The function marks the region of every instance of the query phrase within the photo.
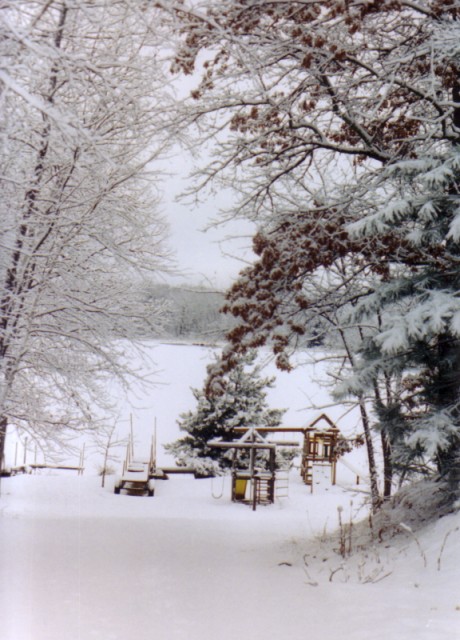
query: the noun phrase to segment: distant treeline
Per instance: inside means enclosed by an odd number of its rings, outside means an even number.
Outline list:
[[[163,306],[165,310],[163,323],[161,327],[151,327],[150,331],[154,337],[188,339],[198,339],[206,341],[215,341],[223,338],[225,334],[234,324],[235,320],[231,316],[219,312],[224,303],[225,296],[224,292],[202,287],[188,286],[175,286],[153,284],[144,287],[142,295],[148,308],[158,305]]]
[[[231,314],[225,314],[220,311],[225,304],[225,292],[201,286],[171,286],[166,284],[146,283],[139,289],[147,320],[139,320],[138,336],[142,338],[158,338],[192,340],[196,340],[204,342],[213,342],[223,340],[227,332],[236,325],[237,321]],[[305,335],[298,337],[298,347],[310,347],[323,345],[325,328],[318,322],[307,327]],[[158,312],[161,306],[162,325],[158,325]],[[153,323],[148,321],[149,316],[154,319]]]

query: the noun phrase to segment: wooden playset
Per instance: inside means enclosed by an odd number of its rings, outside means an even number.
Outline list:
[[[246,430],[240,439],[232,442],[210,441],[208,445],[219,448],[233,449],[232,480],[231,496],[233,501],[248,503],[255,511],[257,505],[274,503],[275,493],[276,465],[276,444],[269,442],[261,436],[257,429],[253,427]],[[266,468],[260,468],[257,464],[257,454],[264,451],[268,451],[268,458]],[[239,465],[238,453],[242,451],[249,452],[249,458],[247,467],[243,468]]]
[[[309,485],[313,492],[313,478],[315,466],[329,466],[331,470],[331,484],[336,485],[337,445],[339,430],[325,414],[321,414],[304,432],[304,438],[301,462],[301,475],[305,484]],[[317,424],[324,420],[329,426],[323,430],[318,429]]]
[[[313,489],[313,479],[315,466],[330,467],[331,473],[331,484],[336,484],[337,444],[340,431],[326,414],[322,414],[306,427],[260,427],[256,429],[260,439],[262,435],[273,434],[290,434],[301,433],[303,437],[300,472],[304,483]],[[300,446],[299,443],[283,441],[276,442],[264,440],[267,445],[272,444],[276,449],[276,446]],[[244,434],[248,433],[248,428],[238,428],[234,430]],[[326,427],[322,429],[318,427],[322,422],[326,422]]]
[[[121,476],[115,481],[114,490],[114,494],[120,494],[123,489],[129,494],[134,495],[144,495],[153,496],[155,489],[154,481],[156,466],[156,449],[155,434],[152,438],[150,451],[150,455],[148,460],[136,458],[134,455],[134,448],[132,432],[127,446],[126,455]]]

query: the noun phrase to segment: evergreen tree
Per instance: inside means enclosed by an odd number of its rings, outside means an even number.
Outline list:
[[[197,403],[197,408],[181,415],[179,427],[188,434],[165,447],[166,451],[175,456],[179,466],[192,466],[197,473],[205,475],[219,474],[231,466],[231,455],[227,450],[213,447],[208,444],[212,439],[220,439],[225,442],[230,442],[241,437],[242,433],[235,433],[236,427],[274,427],[279,425],[284,411],[268,408],[265,389],[273,386],[274,378],[260,378],[260,368],[254,365],[256,353],[251,351],[240,358],[235,366],[227,375],[220,379],[221,393],[208,396],[205,392],[196,389],[192,390]]]
[[[381,329],[363,346],[363,366],[349,386],[357,393],[382,372],[401,375],[405,391],[392,408],[376,407],[382,426],[389,432],[394,451],[395,463],[405,470],[414,469],[414,462],[434,464],[441,476],[447,478],[452,487],[458,487],[460,473],[460,272],[460,148],[456,146],[442,155],[399,162],[388,168],[389,179],[399,179],[400,189],[385,208],[360,224],[354,231],[369,235],[391,231],[402,240],[388,249],[388,257],[393,265],[389,278],[361,303],[358,313],[372,315],[378,309],[382,318]]]

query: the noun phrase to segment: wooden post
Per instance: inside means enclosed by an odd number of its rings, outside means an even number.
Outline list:
[[[332,458],[331,469],[331,483],[332,485],[336,485],[336,473],[337,463],[335,457],[335,455],[333,459]]]
[[[270,482],[269,497],[270,502],[273,503],[275,502],[275,493],[276,471],[276,449],[271,449],[269,452],[269,468],[271,476]]]
[[[126,451],[125,459],[123,465],[123,474],[124,474],[128,466],[130,461],[130,457],[131,445],[130,440],[128,440]]]
[[[79,463],[80,468],[78,472],[78,475],[83,475],[84,466],[85,456],[85,443],[83,443],[82,449],[80,455],[80,465]]]
[[[133,426],[133,418],[131,413],[130,415],[130,441],[131,447],[130,456],[130,460],[134,460],[134,445]]]
[[[255,469],[255,455],[256,451],[254,447],[252,447],[249,452],[250,456],[249,463],[250,487],[250,492],[252,492],[251,496],[253,501],[253,509],[255,512],[256,506],[257,495],[256,486],[256,482],[254,477]],[[252,431],[251,436],[251,442],[254,443],[255,439],[254,431]]]
[[[151,473],[155,471],[157,465],[156,460],[156,453],[157,431],[157,420],[155,416],[154,423],[154,431],[152,437],[151,449],[150,462],[150,467]]]

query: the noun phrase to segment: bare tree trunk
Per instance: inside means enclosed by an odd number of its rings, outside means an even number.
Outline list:
[[[392,492],[393,474],[392,454],[392,450],[390,440],[388,435],[385,431],[381,431],[381,436],[383,459],[384,468],[383,475],[384,486],[383,487],[383,496],[384,500],[388,500],[391,496]]]
[[[383,484],[384,482],[383,491],[383,499],[385,500],[391,498],[392,488],[393,474],[392,453],[392,449],[389,435],[383,427],[381,430],[381,438],[383,462]],[[376,380],[374,383],[374,393],[377,404],[383,406],[380,390]],[[387,404],[391,399],[389,387],[389,382],[387,379]]]
[[[115,422],[113,426],[110,430],[107,437],[107,440],[104,446],[104,453],[103,466],[101,476],[102,477],[101,482],[101,487],[104,488],[105,486],[105,479],[107,472],[107,470],[109,459],[110,450],[113,445],[112,439],[115,431],[116,424]]]
[[[4,458],[5,448],[6,434],[8,423],[7,417],[3,415],[0,419],[0,475],[4,468]]]
[[[371,431],[370,422],[366,407],[363,398],[359,398],[359,406],[364,433],[368,460],[368,464],[370,480],[372,511],[375,513],[380,507],[382,503],[378,487],[378,476],[375,458],[375,454]]]
[[[371,431],[370,421],[364,399],[361,395],[358,399],[358,403],[362,422],[368,459],[368,464],[370,480],[371,498],[372,510],[374,513],[378,510],[382,503],[378,487],[378,475],[375,458],[375,454]],[[354,362],[354,358],[347,341],[344,331],[339,328],[339,332],[349,361],[353,367]]]
[[[37,196],[43,178],[45,161],[47,156],[49,147],[50,125],[48,118],[44,113],[44,124],[41,136],[41,144],[38,150],[31,184],[25,195],[24,208],[9,266],[5,274],[4,291],[0,304],[0,369],[3,373],[4,384],[8,387],[8,382],[12,380],[14,365],[8,358],[8,352],[24,308],[26,291],[30,288],[35,268],[34,260],[25,268],[23,275],[18,275],[25,242],[29,233],[30,220],[35,211]],[[61,47],[64,27],[68,10],[66,6],[62,6],[54,40],[54,45],[58,51]],[[0,419],[0,470],[2,469],[8,420],[7,416],[3,415]],[[49,104],[53,103],[57,82],[58,67],[56,62],[50,71],[49,90],[46,99]],[[0,406],[0,412],[4,412],[4,406]]]
[[[456,105],[454,109],[452,118],[453,120],[453,124],[455,128],[458,133],[460,143],[460,82],[457,80],[454,84],[452,88],[452,100]],[[458,68],[457,71],[458,74]]]

